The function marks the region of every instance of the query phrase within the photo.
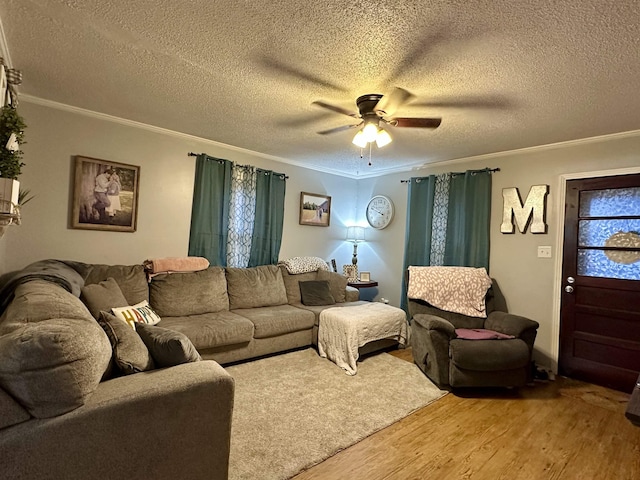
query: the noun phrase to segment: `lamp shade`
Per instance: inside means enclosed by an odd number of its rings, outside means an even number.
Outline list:
[[[347,229],[347,233],[346,240],[355,243],[357,243],[365,241],[365,228],[361,226],[348,226]]]
[[[392,139],[388,132],[382,129],[380,129],[376,138],[376,143],[378,148],[384,147],[385,146],[392,142]]]

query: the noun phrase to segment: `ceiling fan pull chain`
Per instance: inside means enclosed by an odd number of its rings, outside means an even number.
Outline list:
[[[371,157],[372,153],[372,143],[369,143],[369,159],[368,166],[371,166],[372,164]]]

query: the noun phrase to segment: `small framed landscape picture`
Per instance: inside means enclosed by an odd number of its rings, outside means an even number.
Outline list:
[[[330,225],[331,209],[331,197],[324,195],[305,192],[301,192],[300,199],[300,207],[299,224],[304,225],[328,227]]]
[[[360,276],[359,280],[362,282],[370,282],[370,272],[368,272],[362,271],[364,272],[360,272]]]
[[[136,166],[80,156],[76,156],[71,214],[70,228],[108,231],[135,232],[137,227],[140,166]]]

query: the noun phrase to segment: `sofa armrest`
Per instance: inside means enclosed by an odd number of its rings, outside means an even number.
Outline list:
[[[441,387],[446,387],[449,383],[449,341],[455,337],[455,328],[451,323],[437,316],[425,314],[418,314],[413,317],[411,329],[411,342],[413,359],[416,364],[429,378]]]
[[[348,302],[354,302],[359,300],[359,291],[357,288],[353,287],[347,285],[346,290],[346,297],[345,301]]]
[[[490,313],[485,321],[485,328],[518,337],[520,337],[528,330],[537,330],[539,323],[524,317],[500,311],[495,311]]]
[[[103,382],[83,406],[66,414],[46,419],[34,419],[3,430],[0,436],[0,449],[3,459],[0,463],[0,478],[54,478],[77,479],[95,478],[128,479],[173,479],[178,478],[201,479],[227,479],[234,391],[234,379],[215,361],[202,361],[116,378]]]
[[[455,338],[455,327],[451,323],[444,319],[435,315],[425,314],[418,314],[413,317],[412,321],[418,324],[423,328],[429,330],[435,330],[439,331],[444,334],[450,338]]]

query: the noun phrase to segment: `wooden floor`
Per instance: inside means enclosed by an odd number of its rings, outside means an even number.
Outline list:
[[[558,378],[553,382],[540,383],[514,391],[486,390],[469,393],[452,393],[304,472],[296,476],[294,480],[329,479],[355,479],[370,480],[393,479],[517,479],[640,480],[640,427],[632,425],[623,415],[630,395],[566,378]],[[391,354],[412,362],[410,350],[397,350]]]

